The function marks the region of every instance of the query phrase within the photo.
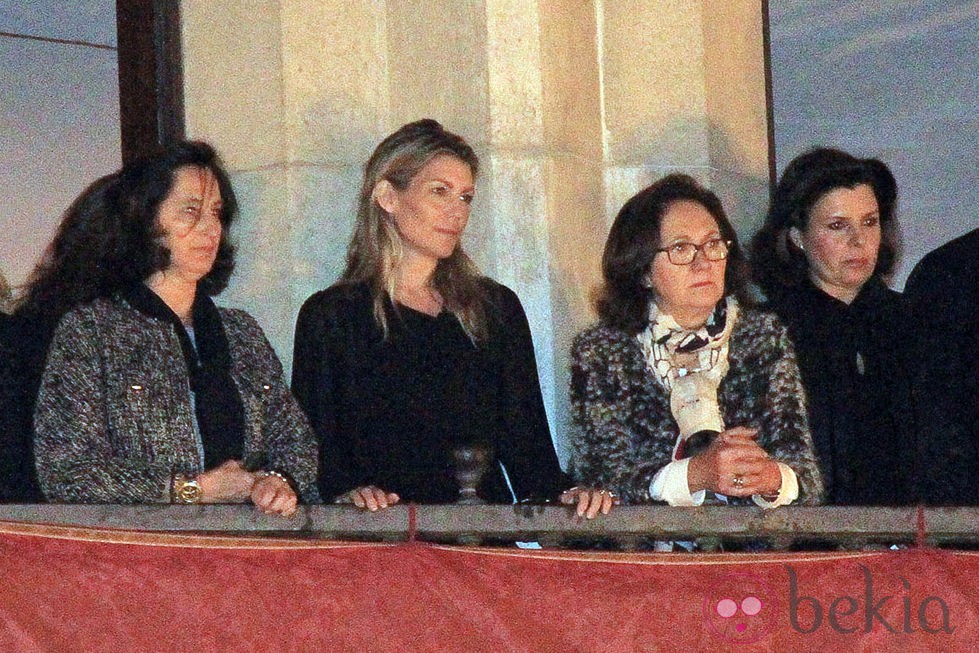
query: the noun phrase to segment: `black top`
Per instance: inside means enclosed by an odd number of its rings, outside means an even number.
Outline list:
[[[205,469],[210,469],[230,460],[242,460],[246,427],[244,405],[232,374],[233,363],[227,337],[220,313],[210,297],[198,287],[191,309],[193,329],[190,333],[184,324],[164,300],[143,283],[135,283],[124,289],[120,295],[131,308],[153,319],[170,325],[180,341],[180,347],[189,377],[197,427],[201,441]],[[245,466],[250,470],[264,467],[265,463],[256,466],[248,461]]]
[[[366,484],[399,494],[403,502],[452,503],[459,497],[452,452],[456,447],[470,443],[491,444],[496,457],[478,490],[482,498],[503,504],[514,500],[499,464],[503,466],[518,500],[554,497],[565,484],[550,436],[539,385],[529,325],[517,296],[507,288],[486,279],[491,319],[488,340],[475,346],[452,314],[444,311],[435,318],[403,306],[388,305],[389,336],[386,341],[374,319],[369,289],[365,284],[338,284],[309,298],[300,311],[296,328],[292,389],[311,421],[321,445],[320,490],[325,500]]]
[[[917,264],[907,281],[905,293],[911,303],[915,320],[920,364],[915,384],[914,404],[919,436],[917,446],[922,500],[926,503],[942,505],[979,505],[979,358],[979,228],[946,244],[927,255]]]
[[[909,310],[901,295],[889,289],[876,277],[868,281],[850,305],[833,298],[810,283],[790,289],[769,304],[786,325],[796,348],[798,362],[808,399],[810,427],[827,492],[827,502],[840,505],[904,505],[916,502],[913,487],[913,426],[910,405],[913,338]]]
[[[0,314],[0,501],[24,503],[41,502],[43,498],[36,476],[33,449],[33,413],[48,348],[57,321],[49,318],[31,318],[21,315],[11,316]]]

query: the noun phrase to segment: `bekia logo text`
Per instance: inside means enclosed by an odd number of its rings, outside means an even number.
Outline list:
[[[911,633],[919,630],[931,633],[953,633],[955,629],[951,624],[949,607],[941,597],[928,596],[918,600],[912,596],[910,582],[899,576],[903,590],[897,594],[882,594],[879,590],[875,592],[872,574],[866,566],[859,565],[862,572],[862,587],[853,595],[843,595],[825,598],[821,601],[815,597],[802,594],[797,573],[791,565],[787,565],[789,577],[789,611],[791,626],[795,631],[805,634],[813,633],[825,625],[839,633],[870,632],[879,626],[892,633],[902,632]]]

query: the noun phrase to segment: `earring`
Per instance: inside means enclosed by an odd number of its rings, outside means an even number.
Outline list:
[[[805,252],[805,247],[795,228],[793,228],[787,232],[787,236],[789,241],[802,252]]]

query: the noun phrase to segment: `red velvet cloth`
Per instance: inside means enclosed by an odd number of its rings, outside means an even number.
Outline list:
[[[420,544],[352,544],[310,541],[168,535],[0,523],[0,651],[276,651],[380,652],[449,651],[625,651],[643,653],[674,651],[974,651],[979,644],[979,554],[925,549],[863,553],[766,554],[618,554],[464,548]]]

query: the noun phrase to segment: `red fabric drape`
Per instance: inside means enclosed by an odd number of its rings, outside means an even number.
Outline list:
[[[183,536],[7,524],[0,524],[0,651],[360,651],[405,653],[416,651],[625,651],[643,653],[674,651],[972,651],[979,647],[979,554],[926,549],[862,553],[766,554],[630,554],[546,552],[450,547],[422,544],[351,544],[309,541]]]

